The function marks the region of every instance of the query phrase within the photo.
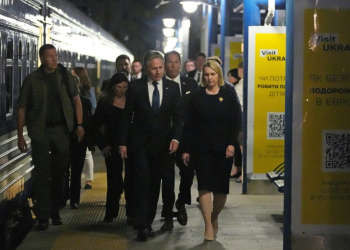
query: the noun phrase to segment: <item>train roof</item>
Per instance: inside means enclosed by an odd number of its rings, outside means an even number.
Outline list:
[[[89,17],[81,11],[73,4],[64,0],[56,1],[58,0],[48,0],[48,6],[50,10],[50,15],[52,19],[59,19],[61,23],[60,26],[55,28],[62,28],[62,20],[65,20],[75,27],[76,27],[75,32],[78,34],[71,34],[71,36],[68,36],[69,39],[80,38],[81,45],[90,46],[85,48],[89,50],[90,54],[94,48],[100,50],[95,52],[97,57],[111,61],[114,61],[116,57],[120,54],[126,54],[133,58],[131,51],[126,48],[126,46],[115,38]],[[52,24],[55,26],[55,23]]]

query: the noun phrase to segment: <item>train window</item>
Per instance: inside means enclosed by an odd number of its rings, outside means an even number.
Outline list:
[[[5,77],[5,81],[6,101],[6,113],[7,115],[11,115],[13,110],[13,38],[9,38],[7,39],[6,58]]]
[[[7,41],[7,59],[13,59],[13,40],[12,38],[8,38]]]
[[[18,81],[20,87],[22,84],[22,67],[20,66],[18,66]]]
[[[6,66],[6,77],[5,81],[6,97],[6,114],[12,114],[12,103],[13,98],[12,93],[13,71],[13,67],[12,65],[10,66]]]
[[[71,58],[72,60],[71,52],[68,52],[68,58],[67,63],[68,61],[67,67],[70,68],[72,67],[72,62]]]
[[[18,52],[18,59],[21,60],[22,58],[22,43],[23,42],[19,41]]]
[[[33,65],[33,72],[37,67],[37,56],[38,52],[37,51],[37,47],[36,43],[33,43],[32,53],[32,57],[33,63],[32,61]]]
[[[26,54],[25,52],[26,56],[26,74],[27,76],[30,72],[30,55],[29,57],[30,53],[30,44],[27,40],[26,50]]]

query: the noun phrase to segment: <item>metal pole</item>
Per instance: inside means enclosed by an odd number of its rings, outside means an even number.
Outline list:
[[[220,6],[221,20],[220,35],[221,33],[220,46],[220,57],[222,61],[222,68],[224,71],[225,51],[225,45],[226,27],[226,0],[221,0]]]
[[[247,194],[247,164],[246,166],[247,154],[247,112],[246,112],[248,105],[247,99],[248,83],[248,52],[249,30],[249,26],[260,26],[260,12],[259,8],[255,3],[255,1],[248,0],[244,0],[244,12],[243,25],[244,45],[244,49],[243,84],[243,104],[244,110],[242,119],[243,135],[243,169],[242,167],[243,173],[243,177],[242,194]]]
[[[47,0],[44,0],[43,18],[44,21],[43,26],[43,44],[46,44],[46,31],[47,23],[46,25],[47,9]]]

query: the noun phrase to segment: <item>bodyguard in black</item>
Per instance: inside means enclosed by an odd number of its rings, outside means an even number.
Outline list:
[[[40,68],[26,77],[21,88],[18,100],[17,128],[18,136],[18,147],[21,152],[27,152],[27,145],[23,135],[24,121],[28,130],[28,134],[31,139],[32,155],[34,165],[33,176],[34,205],[33,210],[38,219],[37,231],[47,230],[49,217],[51,217],[53,225],[63,225],[59,212],[61,205],[64,200],[63,196],[65,172],[68,158],[69,138],[69,132],[73,130],[73,124],[75,119],[73,109],[74,107],[76,116],[77,126],[76,130],[77,140],[82,141],[84,134],[84,130],[82,126],[82,108],[78,92],[71,73],[67,71],[68,77],[68,82],[64,82],[61,69],[57,67],[57,53],[55,47],[50,44],[45,44],[39,50],[41,64]],[[72,95],[72,101],[68,92]]]
[[[138,230],[137,238],[141,241],[145,241],[149,237],[155,236],[151,226],[156,214],[157,204],[159,196],[160,186],[161,179],[169,179],[174,176],[174,154],[178,147],[182,131],[182,107],[179,87],[177,84],[166,79],[162,79],[164,71],[163,55],[157,51],[147,51],[144,57],[144,64],[147,69],[148,76],[130,84],[127,95],[125,109],[126,115],[122,125],[121,136],[121,147],[118,149],[123,159],[127,157],[127,144],[133,153],[133,163],[135,170],[134,176],[135,180],[136,223],[135,224]],[[164,211],[166,217],[172,216],[172,206],[166,206]],[[133,125],[133,133],[128,133],[128,128],[132,119]],[[174,204],[174,200],[165,202],[167,204]]]
[[[194,93],[198,91],[198,87],[197,83],[194,79],[186,77],[180,76],[181,60],[180,54],[176,51],[170,51],[165,54],[165,78],[171,80],[175,82],[179,85],[183,106],[184,114],[184,120],[186,120],[187,112],[187,104],[189,100]],[[182,158],[182,143],[180,143],[178,149],[176,153],[176,164],[179,168],[181,177],[180,182],[178,198],[175,204],[178,211],[177,216],[178,222],[182,225],[186,225],[188,219],[185,207],[185,204],[191,205],[191,187],[193,182],[194,174],[194,170],[192,164],[184,165]],[[163,201],[167,199],[165,197],[174,196],[174,187],[170,185],[163,180],[162,183],[162,193]],[[162,228],[164,230],[168,230],[173,228],[173,218],[166,220]]]

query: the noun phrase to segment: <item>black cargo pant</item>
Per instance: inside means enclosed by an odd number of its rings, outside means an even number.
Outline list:
[[[76,141],[71,142],[70,153],[70,163],[71,171],[70,192],[70,205],[74,205],[75,204],[79,205],[80,203],[81,180],[82,171],[84,166],[85,158],[86,154],[87,144],[85,140],[83,140],[80,142]]]
[[[59,212],[63,199],[65,175],[69,151],[69,134],[66,125],[59,125],[61,126],[46,127],[42,135],[35,138],[31,138],[32,156],[34,167],[32,172],[33,176],[33,198],[34,205],[33,210],[38,219],[49,219],[50,215]]]

